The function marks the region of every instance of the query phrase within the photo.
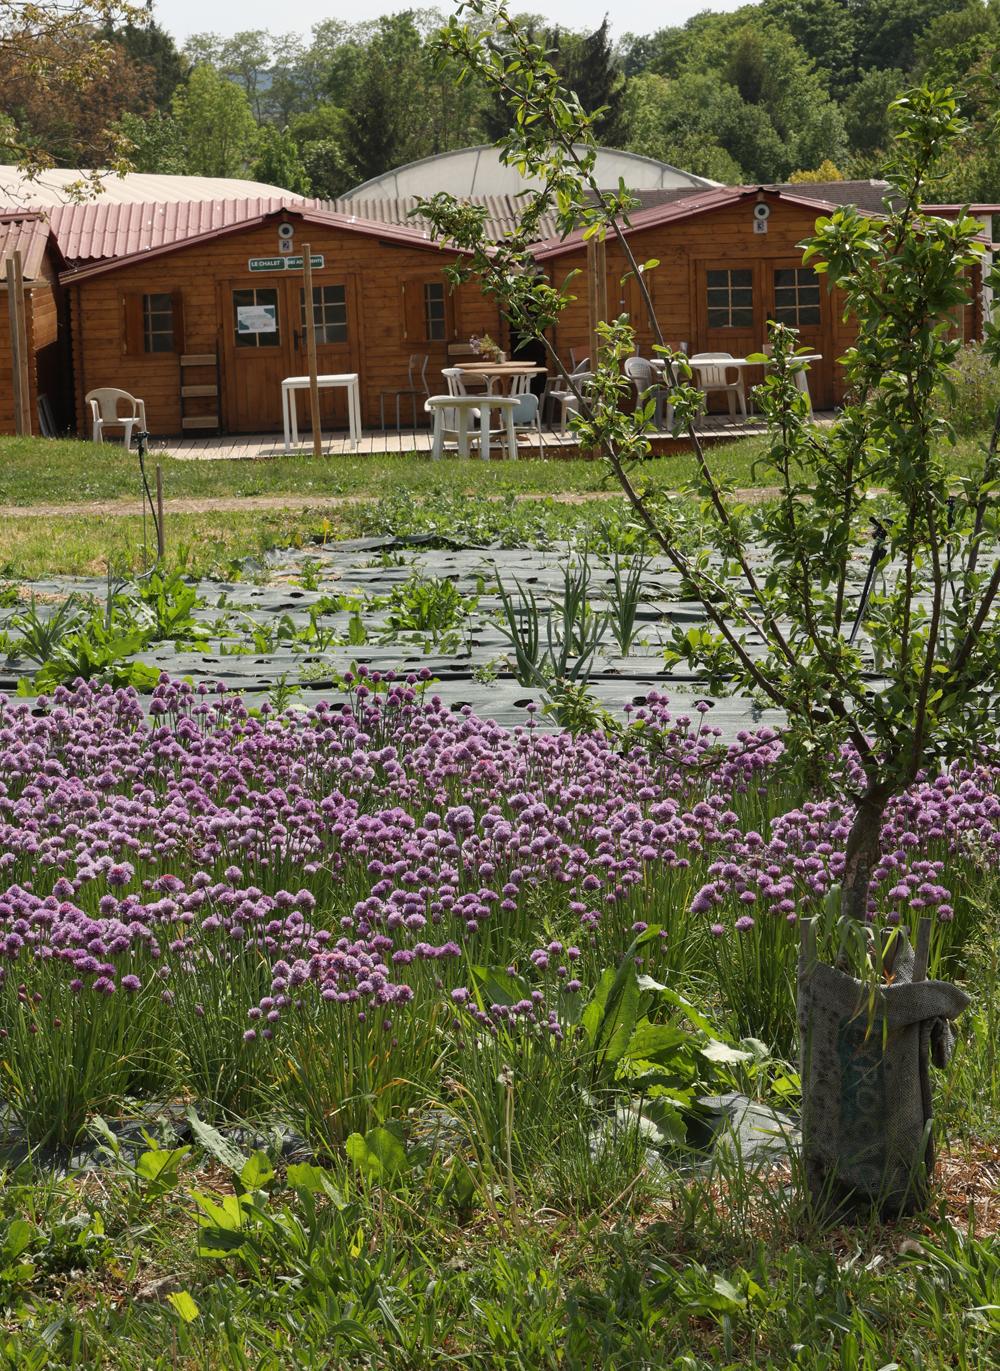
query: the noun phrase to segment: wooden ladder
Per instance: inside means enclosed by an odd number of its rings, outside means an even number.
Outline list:
[[[220,378],[217,352],[182,354],[180,358],[180,397],[182,430],[214,430],[221,434],[221,424],[219,410]],[[210,383],[189,383],[185,372],[192,370],[198,370],[211,368],[214,375],[214,381]],[[214,398],[213,413],[190,413],[189,401],[204,399]]]

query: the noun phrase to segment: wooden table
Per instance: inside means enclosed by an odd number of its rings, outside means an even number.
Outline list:
[[[361,436],[359,377],[357,373],[325,374],[317,376],[317,383],[320,389],[342,387],[347,391],[350,443],[353,450],[357,450]],[[310,389],[310,376],[294,376],[282,379],[282,411],[284,435],[284,452],[289,455],[299,442],[296,401],[294,391]]]
[[[458,369],[463,376],[479,378],[485,382],[488,394],[493,394],[496,386],[515,377],[526,376],[548,375],[548,368],[528,363],[503,363],[476,362],[459,364]]]

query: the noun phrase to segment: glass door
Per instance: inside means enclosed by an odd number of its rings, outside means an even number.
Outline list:
[[[820,359],[809,363],[808,383],[813,406],[818,409],[829,409],[833,406],[832,379],[833,372],[832,339],[828,316],[830,307],[829,296],[812,267],[801,265],[801,260],[790,260],[769,264],[770,285],[768,318],[797,330],[799,335],[799,347],[821,355]]]
[[[287,315],[284,293],[279,284],[251,286],[230,281],[224,291],[226,422],[230,431],[239,432],[277,431],[281,429],[281,382],[289,373],[290,344],[287,335]]]

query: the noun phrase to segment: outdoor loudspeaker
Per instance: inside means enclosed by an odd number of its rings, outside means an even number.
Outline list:
[[[281,223],[278,227],[278,237],[284,239],[291,239],[294,235],[294,225],[290,223]]]
[[[762,221],[767,219],[770,214],[770,208],[765,202],[759,202],[754,205],[753,215],[755,219]]]

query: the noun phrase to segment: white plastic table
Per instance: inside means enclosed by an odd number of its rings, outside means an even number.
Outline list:
[[[351,448],[356,450],[360,442],[361,430],[359,376],[356,372],[339,374],[325,374],[317,376],[317,383],[320,389],[342,387],[347,390],[347,403]],[[294,392],[300,390],[308,390],[310,386],[310,376],[295,376],[282,379],[282,409],[284,436],[284,451],[288,455],[299,442],[297,411]]]
[[[509,457],[516,459],[517,453],[516,433],[513,424],[513,413],[524,397],[482,394],[474,396],[431,396],[425,402],[425,410],[433,415],[434,423],[431,457],[438,460],[443,454],[446,411],[455,410],[458,456],[466,458],[470,457],[469,440],[474,431],[472,426],[478,411],[479,419],[479,456],[489,460],[491,453],[491,411],[498,410],[502,426],[502,444],[506,445]]]

